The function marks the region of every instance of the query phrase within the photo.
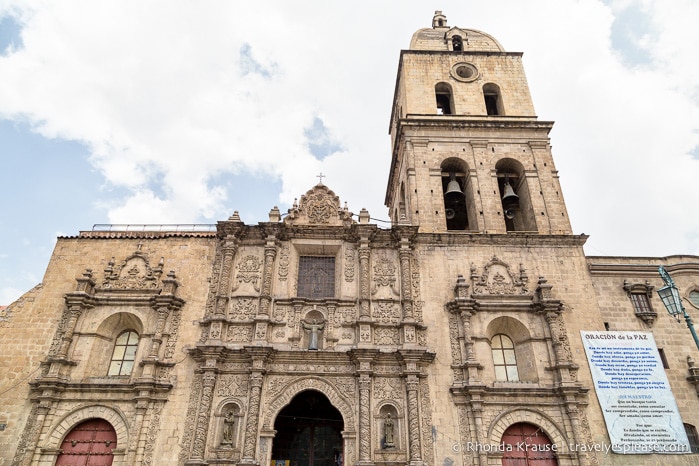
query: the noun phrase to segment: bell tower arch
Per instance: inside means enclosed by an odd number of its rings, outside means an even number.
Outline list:
[[[401,51],[389,129],[392,147],[392,159],[385,201],[394,223],[418,225],[421,232],[459,232],[496,234],[527,233],[542,235],[572,233],[551,151],[549,134],[554,122],[538,121],[522,64],[522,53],[506,51],[496,39],[481,31],[448,26],[446,15],[436,11],[430,28],[423,28],[414,33],[408,50]]]

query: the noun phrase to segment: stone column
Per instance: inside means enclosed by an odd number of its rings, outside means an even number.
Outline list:
[[[238,249],[239,240],[232,235],[227,235],[223,241],[221,248],[221,257],[220,268],[218,272],[215,304],[213,313],[217,316],[226,317],[229,298],[229,292],[232,275],[233,262]]]
[[[359,263],[359,267],[360,271],[359,276],[359,283],[360,287],[359,294],[359,303],[360,307],[359,311],[360,319],[363,317],[370,317],[369,301],[370,297],[370,285],[369,281],[370,273],[370,249],[368,243],[368,239],[363,238],[358,249]]]
[[[78,319],[82,313],[82,308],[81,304],[72,304],[69,308],[69,318],[67,322],[65,330],[61,339],[61,343],[56,356],[59,358],[63,359],[67,358],[69,347],[72,342],[75,329]]]
[[[359,377],[359,464],[371,464],[371,418],[370,414],[371,408],[370,404],[371,382],[371,376],[368,374],[360,374]]]
[[[277,255],[277,248],[276,239],[273,235],[269,235],[264,250],[264,260],[262,276],[262,283],[259,301],[258,314],[255,319],[254,341],[259,342],[266,342],[270,316],[270,308],[272,300],[272,280],[275,260]]]
[[[259,427],[260,407],[263,381],[266,370],[266,363],[273,351],[271,348],[255,347],[246,347],[246,350],[249,354],[251,358],[250,391],[248,401],[248,408],[241,463],[244,464],[259,464],[256,458],[256,452],[259,434]]]
[[[403,308],[403,319],[409,321],[414,321],[412,291],[412,278],[411,266],[412,252],[408,238],[401,238],[400,243],[399,254],[401,277],[402,304]]]
[[[359,397],[359,407],[358,405],[359,419],[358,433],[359,439],[359,458],[355,465],[373,465],[371,453],[372,439],[371,395],[373,370],[372,366],[374,358],[376,357],[377,351],[372,349],[355,349],[350,352],[350,356],[355,366],[355,371],[358,377]]]
[[[253,372],[250,377],[250,382],[251,386],[249,399],[248,414],[245,431],[245,437],[242,462],[249,464],[256,463],[255,456],[258,435],[259,415],[261,395],[262,383],[263,377],[261,372]]]
[[[419,377],[415,374],[408,374],[406,377],[406,385],[408,409],[407,408],[408,422],[409,446],[409,463],[412,465],[422,465],[421,442],[419,424]]]
[[[195,461],[188,461],[187,464],[207,464],[203,462],[206,446],[206,442],[210,420],[210,413],[214,389],[217,378],[216,359],[207,359],[202,375],[202,391],[198,408],[194,434],[192,453],[191,459]]]

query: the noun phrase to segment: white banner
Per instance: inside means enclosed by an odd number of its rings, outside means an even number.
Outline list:
[[[597,396],[602,409],[611,443],[611,451],[622,454],[639,454],[662,453],[671,454],[690,453],[690,448],[684,427],[652,334],[644,332],[580,331],[591,371]]]

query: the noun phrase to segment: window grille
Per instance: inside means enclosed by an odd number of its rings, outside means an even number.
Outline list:
[[[299,258],[298,281],[298,286],[297,295],[301,297],[318,299],[321,298],[329,298],[335,296],[335,258],[323,256],[302,256]]]

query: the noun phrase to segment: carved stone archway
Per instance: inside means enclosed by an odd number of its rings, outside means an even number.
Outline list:
[[[565,455],[569,453],[569,443],[562,432],[555,423],[544,414],[538,411],[523,409],[518,409],[504,412],[493,421],[489,430],[489,443],[494,444],[500,444],[502,436],[509,426],[518,423],[526,423],[533,424],[541,428],[548,436],[553,444],[557,445],[558,451]]]
[[[85,420],[97,418],[103,419],[111,424],[115,431],[117,436],[117,448],[113,450],[114,459],[112,465],[115,466],[125,466],[127,463],[126,453],[128,449],[129,441],[131,440],[124,414],[115,408],[103,405],[90,405],[76,409],[59,420],[49,432],[44,441],[40,443],[38,450],[42,451],[41,458],[41,465],[48,461],[51,465],[60,451],[61,444],[64,438],[71,430],[74,427]]]
[[[315,390],[326,396],[331,404],[338,410],[343,420],[344,425],[343,438],[344,464],[353,464],[356,457],[355,447],[356,435],[355,413],[352,403],[344,397],[332,383],[322,378],[313,376],[296,379],[285,386],[278,395],[269,400],[262,416],[262,437],[273,437],[274,422],[278,414],[300,393],[307,390]],[[271,451],[266,441],[261,441],[261,452],[269,457],[262,458],[263,464],[269,464]]]

